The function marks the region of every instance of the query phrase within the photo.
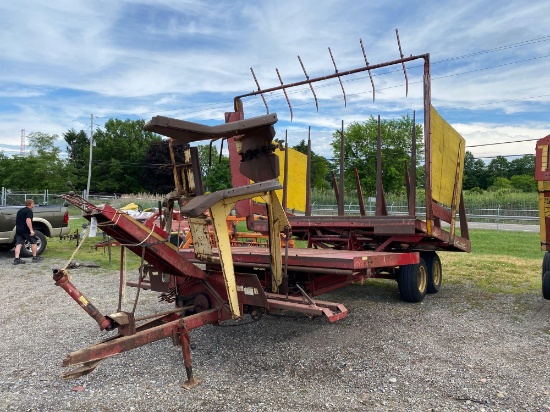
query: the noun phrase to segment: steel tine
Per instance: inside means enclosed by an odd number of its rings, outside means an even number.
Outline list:
[[[302,68],[309,85],[314,97],[317,110],[318,112],[318,100],[315,93],[314,89],[311,82],[309,82],[309,77],[304,66],[302,61],[299,55],[297,56]]]
[[[338,76],[339,81],[341,86],[344,98],[345,107],[347,107],[347,103],[346,96],[343,84],[340,76]],[[338,74],[338,70],[332,53],[330,47],[328,47],[329,52],[335,69],[335,73]]]
[[[339,203],[340,203],[339,189],[339,185],[336,179],[335,174],[333,169],[331,172],[331,176],[333,187],[334,192],[335,194],[336,200],[338,204],[338,209],[340,212],[340,207]]]
[[[339,192],[340,200],[338,205],[339,207],[339,216],[344,216],[345,213],[344,208],[345,185],[344,178],[345,169],[344,171],[344,158],[345,160],[344,154],[345,146],[344,123],[343,119],[341,125],[341,130],[340,135],[341,133],[340,146],[340,157],[339,161],[340,171]]]
[[[406,70],[405,62],[403,60],[402,65],[403,69],[406,83],[406,96],[408,96],[408,78]],[[404,55],[403,55],[398,32],[398,30],[397,28],[395,29],[398,45],[401,59],[405,58],[404,57]]]
[[[224,141],[226,139],[222,138],[221,141],[219,157],[219,159],[218,163],[221,163],[222,157],[222,156]]]
[[[415,111],[413,111],[413,115],[412,122],[413,123],[412,130],[411,153],[411,164],[409,176],[411,191],[410,189],[409,210],[409,215],[415,215],[416,205],[416,120]]]
[[[276,72],[280,81],[281,86],[283,86],[282,90],[283,90],[285,96],[290,110],[291,122],[293,118],[293,112],[291,104],[287,94],[286,89],[283,82],[279,72],[277,68],[276,67]]]
[[[288,152],[288,130],[285,130],[285,144],[284,151],[285,155],[284,166],[283,189],[283,193],[282,206],[284,211],[286,212],[287,210],[288,196],[288,169],[289,165]]]
[[[309,126],[308,133],[307,157],[306,181],[306,205],[305,216],[311,216],[311,126]]]
[[[252,66],[250,69],[256,84],[259,92],[261,89],[258,81],[252,68]],[[266,108],[267,113],[269,114],[269,109],[265,98],[263,93],[260,93],[261,97]]]
[[[370,78],[371,83],[373,92],[373,103],[375,100],[375,87],[371,71],[369,67],[369,65],[364,48],[363,43],[361,37],[360,39],[360,43],[364,58],[366,65],[368,69],[368,73]]]

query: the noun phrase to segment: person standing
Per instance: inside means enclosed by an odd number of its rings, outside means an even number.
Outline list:
[[[21,249],[26,240],[31,244],[32,256],[32,262],[38,262],[43,259],[36,255],[37,251],[37,242],[32,224],[34,203],[33,199],[27,199],[25,202],[25,207],[20,209],[17,213],[16,218],[16,241],[14,265],[27,263],[19,257]]]

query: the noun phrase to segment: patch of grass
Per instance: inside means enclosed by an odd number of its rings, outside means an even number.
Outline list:
[[[444,275],[444,282],[470,285],[489,292],[510,293],[518,294],[532,292],[537,292],[541,290],[541,267],[543,254],[540,250],[540,239],[538,233],[485,230],[472,230],[470,234],[472,247],[472,254],[456,253],[440,253]]]
[[[468,285],[490,292],[507,293],[512,293],[516,294],[541,291],[541,259],[511,257],[500,255],[483,254],[473,255],[458,253],[440,253],[443,270],[444,282],[448,283]]]
[[[542,259],[543,253],[540,249],[540,238],[538,233],[530,232],[519,232],[488,230],[471,230],[470,235],[473,255],[494,255],[534,259]]]
[[[109,260],[108,247],[104,248],[100,247],[96,249],[96,244],[102,241],[103,237],[100,230],[97,236],[92,238],[87,236],[73,260],[74,262],[85,263],[91,263],[101,265],[101,267],[115,270],[119,270],[120,266],[120,247],[111,247],[111,263]],[[42,256],[48,258],[65,259],[69,260],[77,247],[75,238],[71,240],[65,239],[61,240],[58,238],[49,238],[47,247]],[[127,269],[135,269],[139,267],[140,261],[140,257],[126,249],[125,257],[125,261]],[[76,219],[70,219],[69,224],[71,234],[75,234],[77,229],[80,235],[84,230],[82,225],[89,223],[85,218],[81,217]],[[72,214],[73,218],[76,213]]]

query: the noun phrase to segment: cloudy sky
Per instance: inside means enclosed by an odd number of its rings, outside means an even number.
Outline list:
[[[17,0],[0,2],[0,149],[6,154],[19,152],[22,130],[60,135],[70,129],[90,131],[90,114],[95,116],[94,127],[101,127],[110,118],[148,119],[160,115],[213,125],[223,123],[225,111],[232,111],[233,97],[257,89],[249,68],[253,68],[261,88],[278,86],[277,68],[285,84],[305,79],[298,55],[311,78],[334,74],[329,46],[339,72],[360,68],[365,64],[359,40],[361,38],[370,65],[400,58],[394,29],[398,28],[404,55],[431,54],[432,104],[467,140],[468,149],[478,157],[534,153],[534,140],[550,134],[550,2],[542,0],[497,2],[493,0],[447,1],[392,1],[384,2],[331,0],[223,1],[167,0],[103,1],[58,0],[51,2]],[[306,138],[310,126],[314,150],[330,158],[331,133],[341,125],[379,115],[388,119],[417,112],[417,120],[422,114],[422,60],[407,63],[409,89],[406,97],[404,74],[399,65],[372,71],[377,95],[373,103],[371,82],[366,72],[343,78],[347,106],[336,78],[315,85],[319,111],[307,85],[287,91],[293,110],[293,122],[284,96],[280,91],[265,95],[270,111],[278,113],[277,138],[283,138],[286,130],[291,146]],[[246,118],[267,113],[260,96],[243,99]]]

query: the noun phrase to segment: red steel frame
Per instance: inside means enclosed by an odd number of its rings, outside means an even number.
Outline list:
[[[419,264],[420,256],[415,247],[420,245],[423,250],[447,249],[465,250],[469,248],[469,240],[446,243],[446,233],[439,227],[432,206],[430,164],[430,84],[429,55],[425,54],[361,68],[305,81],[284,85],[239,96],[234,99],[235,112],[225,114],[226,123],[244,120],[242,98],[301,85],[359,72],[408,62],[424,58],[424,134],[427,164],[426,177],[426,222],[420,221],[413,216],[400,217],[382,216],[355,218],[340,216],[336,218],[318,217],[290,217],[294,234],[307,235],[310,248],[287,250],[284,257],[285,275],[304,284],[306,291],[296,284],[286,294],[276,294],[268,292],[270,259],[267,249],[232,248],[241,313],[249,313],[256,319],[264,312],[272,313],[282,310],[291,310],[314,316],[326,316],[331,323],[346,316],[348,310],[341,304],[315,300],[310,297],[371,277],[395,277],[396,269],[402,266]],[[73,193],[62,197],[83,209],[88,220],[95,217],[106,233],[138,255],[158,272],[171,275],[169,284],[165,284],[155,275],[146,280],[142,275],[135,286],[162,292],[165,300],[174,301],[181,311],[161,314],[153,320],[137,326],[132,313],[120,312],[104,317],[78,290],[69,280],[66,271],[54,270],[54,280],[97,321],[101,329],[119,328],[118,336],[68,355],[62,366],[82,365],[65,376],[74,377],[89,373],[102,359],[170,336],[175,345],[181,346],[187,377],[184,387],[192,387],[198,383],[192,372],[189,335],[190,331],[206,324],[217,324],[231,318],[227,305],[227,297],[219,264],[208,264],[204,271],[193,264],[197,261],[192,250],[179,251],[167,241],[168,233],[157,227],[146,227],[128,216],[108,206],[96,207]],[[254,214],[265,214],[265,207],[248,200],[236,203],[237,216],[246,216],[248,228],[267,233],[266,223],[254,219]],[[234,138],[228,138],[233,187],[249,185],[249,179],[240,173],[236,160],[238,156]],[[377,204],[383,204],[383,191],[378,191]],[[190,308],[192,315],[187,315],[183,308]],[[257,293],[244,293],[248,289]]]
[[[403,219],[387,216],[382,182],[380,140],[380,135],[378,139],[377,184],[377,217],[343,217],[343,188],[335,186],[339,207],[339,216],[310,217],[310,209],[306,217],[288,216],[294,235],[308,239],[308,247],[347,249],[348,250],[364,250],[365,243],[385,245],[382,249],[376,246],[375,250],[389,250],[395,242],[391,240],[395,235],[406,234],[417,237],[409,243],[428,250],[471,251],[463,198],[461,195],[459,209],[461,237],[441,229],[441,219],[451,224],[452,218],[451,213],[432,200],[432,193],[430,120],[431,93],[430,56],[426,54],[404,57],[400,59],[375,65],[367,65],[363,67],[347,71],[338,71],[331,75],[310,79],[307,75],[305,80],[265,89],[260,89],[234,98],[235,112],[225,114],[226,123],[244,119],[244,111],[243,98],[264,94],[308,84],[313,90],[312,83],[366,71],[394,65],[404,65],[408,62],[420,59],[424,60],[423,90],[425,162],[425,181],[426,221],[414,218],[416,205],[415,188],[416,175],[414,166],[416,162],[415,135],[413,127],[413,147],[410,176],[407,184],[409,203],[409,215]],[[265,222],[254,220],[254,214],[265,214],[265,207],[249,200],[236,203],[236,216],[247,217],[248,229],[265,233],[267,229]],[[233,187],[245,185],[250,181],[239,172],[239,157],[234,139],[228,139]],[[310,185],[307,181],[306,198],[310,198]],[[343,169],[343,159],[340,158],[340,168]],[[312,142],[308,141],[308,154]],[[309,154],[308,159],[308,177],[310,165]],[[359,184],[357,193],[362,193]],[[342,130],[342,145],[344,139]],[[411,233],[407,228],[413,228]],[[340,179],[341,186],[344,179]],[[399,36],[397,35],[400,50]]]
[[[54,279],[98,324],[101,330],[119,329],[119,335],[100,343],[69,354],[63,362],[63,367],[81,365],[64,374],[64,378],[75,378],[91,372],[103,359],[170,336],[176,346],[181,346],[187,378],[183,386],[189,389],[199,383],[192,373],[189,331],[207,324],[217,325],[232,317],[227,307],[227,296],[221,272],[211,268],[206,272],[199,268],[173,245],[167,242],[168,234],[157,227],[144,226],[128,215],[105,205],[97,207],[77,195],[71,194],[60,196],[67,201],[83,209],[86,219],[95,218],[104,232],[141,257],[158,271],[171,275],[169,284],[165,284],[153,275],[147,282],[142,277],[135,286],[162,292],[177,291],[176,306],[196,311],[193,315],[185,316],[185,312],[158,314],[158,318],[136,326],[133,313],[119,312],[105,316],[72,283],[66,270],[54,269]],[[284,310],[299,312],[312,316],[326,316],[331,323],[347,316],[347,309],[341,304],[276,294],[267,294],[255,275],[239,273],[237,279],[239,301],[243,312],[259,317],[261,312],[272,313]],[[256,290],[254,294],[247,294],[246,289]]]

